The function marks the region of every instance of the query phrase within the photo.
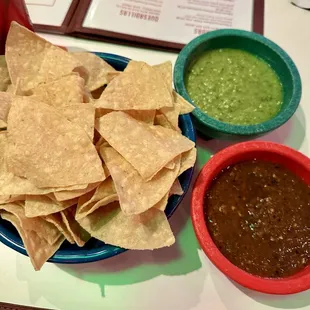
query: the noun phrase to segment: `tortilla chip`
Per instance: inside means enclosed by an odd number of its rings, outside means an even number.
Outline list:
[[[176,179],[171,188],[169,194],[169,196],[174,195],[181,195],[179,196],[183,195],[184,192],[180,183],[178,179]]]
[[[176,156],[193,148],[194,143],[179,133],[175,131],[158,126],[152,126],[137,121],[125,113],[121,112],[112,112],[98,119],[96,123],[96,128],[103,138],[134,167],[145,180],[149,180]],[[109,167],[111,174],[113,175]]]
[[[5,131],[7,127],[7,123],[2,120],[0,120],[0,131]]]
[[[12,95],[15,95],[16,87],[16,85],[11,84],[9,85],[8,86],[6,92]]]
[[[0,55],[0,91],[6,91],[8,87],[11,83],[11,82],[7,66],[4,55]]]
[[[27,194],[25,202],[25,216],[29,218],[37,217],[40,216],[44,216],[62,211],[76,204],[78,200],[76,197],[76,199],[72,199],[64,202],[56,202],[47,196],[28,196]]]
[[[154,124],[155,114],[156,114],[156,110],[125,110],[121,112],[123,112],[129,115],[135,119],[139,121],[141,121],[148,124]],[[105,109],[99,108],[101,109],[96,109],[96,118],[99,118],[114,111],[115,110],[109,109]]]
[[[88,185],[82,185],[76,186],[76,185],[64,188],[49,188],[39,189],[32,183],[28,180],[24,178],[17,177],[12,173],[8,171],[4,156],[6,148],[7,142],[7,137],[6,133],[0,133],[0,196],[6,196],[11,197],[23,195],[42,195],[57,191],[63,190],[65,189],[69,190],[79,188],[84,188]],[[5,202],[10,202],[9,200]]]
[[[143,179],[130,163],[128,162],[118,153],[112,147],[101,147],[100,154],[108,168],[111,174],[119,199],[122,210],[126,215],[139,214],[149,209],[159,202],[170,189],[179,172],[180,164],[180,157],[176,157],[176,167],[172,170],[164,168],[150,181],[146,182]]]
[[[60,78],[50,83],[45,84],[41,84],[31,90],[31,94],[34,96],[37,101],[41,101],[52,106],[56,108],[63,108],[80,102],[81,104],[83,101],[83,96],[84,80],[80,76],[75,74],[71,74]]]
[[[12,202],[21,201],[21,202],[25,201],[26,196],[24,195],[0,195],[0,204],[4,204]]]
[[[90,237],[89,233],[84,230],[76,220],[74,216],[75,212],[75,208],[70,208],[60,212],[62,219],[65,225],[71,236],[79,247],[83,247],[85,244],[90,238]]]
[[[20,77],[20,86],[22,91],[27,91],[35,87],[41,83],[49,83],[63,76],[70,74],[72,71],[82,69],[82,64],[74,56],[62,49],[50,43],[24,27],[15,22],[12,22],[7,37],[5,55],[8,69],[12,83],[15,84]]]
[[[100,183],[98,182],[99,183],[94,183],[90,184],[84,189],[77,190],[63,191],[56,192],[55,191],[54,196],[56,200],[61,202],[62,201],[70,200],[76,198],[89,192],[96,188]]]
[[[95,111],[95,109],[92,104],[82,103],[78,103],[76,104],[59,108],[58,109],[68,120],[80,126],[87,134],[91,141],[93,140],[94,136]]]
[[[21,225],[17,217],[10,213],[5,212],[1,214],[2,219],[6,220],[12,223],[15,227],[19,234],[23,242],[25,248],[33,266],[36,271],[40,270],[43,265],[49,258],[53,256],[55,252],[59,249],[64,240],[64,236],[60,236],[57,241],[52,244],[52,245],[48,243],[45,239],[38,236],[35,231],[25,231]]]
[[[131,72],[138,72],[138,73],[142,71],[144,66],[149,66],[148,64],[142,61],[130,60],[125,69],[124,72],[130,73]]]
[[[166,167],[164,168],[170,169],[174,169],[175,165],[175,161],[173,160],[164,166]]]
[[[181,132],[179,128],[178,123],[179,118],[180,110],[179,106],[175,105],[174,107],[168,108],[163,108],[159,110],[166,118],[167,120],[170,124],[172,128],[173,129],[179,132]]]
[[[158,210],[165,211],[168,201],[169,196],[169,192],[167,193],[166,193],[162,199],[156,204],[155,203],[154,208],[157,208]]]
[[[125,72],[122,73],[111,81],[103,92],[100,98],[95,103],[95,108],[103,108],[117,110],[152,110],[159,109],[163,107],[173,107],[173,101],[171,95],[162,78],[152,67],[145,64],[141,71]]]
[[[121,73],[120,71],[116,71],[114,72],[108,72],[107,75],[107,84],[111,82],[114,78],[120,75]]]
[[[50,245],[54,244],[57,241],[61,234],[55,226],[50,223],[46,222],[43,218],[38,217],[34,218],[26,218],[25,213],[24,207],[15,202],[16,203],[11,203],[0,205],[0,210],[4,210],[15,215],[19,220],[23,230],[30,231],[35,231],[37,235],[41,238],[45,239]]]
[[[172,65],[171,61],[166,61],[166,62],[156,65],[153,66],[153,67],[162,77],[170,93],[172,94],[173,89],[172,88],[172,82],[173,84],[172,77]]]
[[[149,124],[154,124],[155,114],[156,114],[156,110],[145,110],[141,111],[135,110],[128,110],[123,112],[129,115],[133,118],[139,121]]]
[[[62,217],[60,213],[55,213],[43,217],[48,222],[54,225],[64,236],[69,243],[73,244],[75,243],[73,238],[70,233],[65,223],[63,222]]]
[[[172,65],[171,61],[167,61],[158,65],[154,65],[153,64],[152,69],[157,72],[158,76],[162,78],[171,96],[172,96]],[[142,61],[140,61],[130,60],[130,61],[124,71],[125,72],[135,72],[139,74],[144,74],[142,73],[151,67],[146,63]]]
[[[0,120],[5,121],[3,122],[7,123],[7,118],[11,105],[12,100],[14,97],[14,96],[8,93],[4,92],[0,92]]]
[[[91,236],[108,244],[134,250],[151,250],[167,246],[171,246],[175,241],[175,240],[168,221],[163,211],[153,208],[139,215],[126,216],[121,210],[118,203],[114,202],[97,210],[79,221],[82,227],[91,234]]]
[[[197,150],[196,148],[192,148],[192,149],[188,151],[183,153],[181,159],[181,163],[180,170],[178,175],[180,175],[187,170],[195,165],[197,154]]]
[[[96,188],[96,190],[80,197],[78,202],[77,209],[75,217],[77,220],[88,215],[93,212],[100,207],[104,206],[114,201],[118,201],[118,197],[114,185],[113,181],[111,177],[109,177]]]
[[[177,106],[179,106],[180,110],[180,115],[185,114],[191,113],[195,108],[192,104],[187,101],[175,91],[173,91],[173,95],[175,104]]]
[[[96,55],[92,53],[86,52],[73,52],[72,55],[78,59],[89,72],[89,76],[87,81],[86,86],[90,91],[93,91],[108,83],[107,73],[117,72],[116,70],[101,58]]]
[[[166,117],[166,116],[158,112],[157,113],[155,116],[154,123],[155,125],[159,125],[165,128],[166,128],[170,129],[175,130],[171,124]]]
[[[54,108],[46,104],[38,102],[27,97],[22,97],[19,99],[15,99],[12,104],[8,119],[8,146],[6,152],[6,158],[9,170],[18,176],[27,178],[39,188],[46,187],[64,187],[79,184],[88,184],[103,181],[105,177],[101,161],[94,146],[83,129],[69,121]]]

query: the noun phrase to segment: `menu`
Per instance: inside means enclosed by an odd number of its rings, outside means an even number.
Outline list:
[[[235,28],[263,33],[264,0],[112,0],[26,0],[26,4],[35,29],[41,31],[51,30],[79,36],[93,37],[104,40],[115,39],[154,45],[171,48],[180,48],[197,36],[203,33],[217,29],[226,28]]]
[[[69,24],[73,16],[73,14],[79,2],[78,0],[24,0],[31,20],[34,25],[35,30],[48,31],[64,33],[66,32]]]

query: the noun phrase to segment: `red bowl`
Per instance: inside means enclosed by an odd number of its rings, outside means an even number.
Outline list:
[[[308,266],[301,271],[292,276],[283,278],[265,278],[253,275],[242,270],[230,262],[218,249],[212,239],[208,231],[205,221],[203,207],[205,194],[214,178],[225,168],[230,165],[247,160],[258,159],[281,164],[302,178],[306,183],[310,185],[310,159],[297,151],[282,145],[270,142],[255,141],[251,141],[233,145],[221,151],[212,157],[204,166],[196,180],[192,194],[191,205],[191,216],[195,232],[202,249],[215,266],[227,276],[244,287],[264,293],[285,295],[300,292],[310,288],[310,267]]]

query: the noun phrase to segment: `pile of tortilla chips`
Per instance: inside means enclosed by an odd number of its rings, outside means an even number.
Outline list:
[[[170,195],[182,195],[183,191],[178,179],[179,175],[195,164],[196,152],[194,143],[182,135],[178,126],[178,115],[191,112],[193,107],[172,90],[172,70],[170,61],[153,67],[141,62],[131,61],[124,72],[118,72],[100,58],[90,53],[70,53],[48,42],[16,23],[12,23],[7,39],[5,59],[1,58],[0,67],[0,184],[0,216],[14,225],[21,237],[34,268],[38,270],[59,248],[64,241],[82,246],[92,237],[107,243],[129,249],[154,249],[172,245],[175,240],[164,212]],[[98,99],[94,99],[94,91]]]

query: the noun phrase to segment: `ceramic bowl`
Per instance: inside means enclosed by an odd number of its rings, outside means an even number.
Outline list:
[[[107,244],[92,238],[81,248],[66,241],[63,244],[60,249],[47,261],[57,263],[86,263],[106,259],[126,251],[125,249]],[[14,250],[22,254],[27,255],[27,254],[21,239],[13,225],[5,220],[0,219],[0,241]],[[180,183],[184,192],[183,196],[178,196],[174,195],[170,197],[165,212],[168,218],[171,217],[174,212],[183,199],[189,187],[192,178],[193,168],[191,168],[184,172],[179,178]],[[130,59],[121,56],[104,53],[94,53],[106,61],[117,70],[121,71],[125,69]],[[181,115],[179,119],[179,125],[184,136],[195,142],[195,131],[190,116],[186,115]]]
[[[289,120],[296,110],[299,104],[301,96],[301,81],[299,73],[294,63],[285,51],[273,42],[261,35],[251,32],[232,29],[220,29],[199,36],[186,45],[180,53],[177,59],[174,70],[174,83],[176,91],[191,103],[191,99],[187,93],[184,81],[185,76],[190,66],[200,55],[209,50],[224,48],[242,49],[262,59],[272,67],[279,77],[283,86],[283,104],[279,113],[273,118],[265,122],[254,125],[233,125],[219,121],[209,116],[197,107],[192,113],[194,124],[198,131],[204,135],[210,137],[222,139],[235,140],[250,138],[262,135],[275,129],[282,125]]]
[[[229,166],[243,161],[257,159],[281,164],[302,178],[306,183],[310,185],[310,159],[297,151],[288,147],[275,143],[258,141],[252,142],[250,141],[236,144],[221,151],[212,157],[205,165],[202,169],[197,179],[193,189],[191,203],[191,216],[195,232],[202,249],[214,265],[228,277],[243,286],[253,290],[271,294],[290,294],[300,292],[310,288],[310,267],[308,266],[301,271],[292,276],[283,278],[265,278],[253,275],[239,268],[233,264],[222,254],[213,241],[207,227],[204,217],[204,200],[205,194],[213,180],[222,170]]]

